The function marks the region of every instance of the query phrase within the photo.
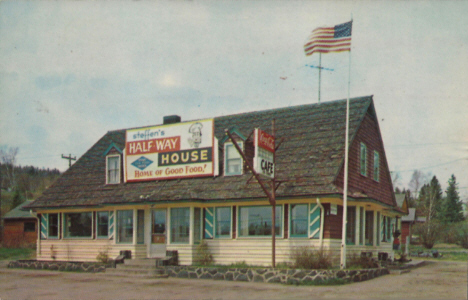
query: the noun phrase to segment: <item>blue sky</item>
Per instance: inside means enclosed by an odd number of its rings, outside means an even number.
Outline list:
[[[437,176],[444,187],[452,172],[457,177],[461,193],[468,199],[468,84],[468,30],[468,2],[461,1],[142,1],[1,1],[0,7],[0,147],[20,147],[18,164],[66,170],[69,162],[60,158],[62,154],[80,157],[108,130],[160,124],[164,115],[178,114],[185,120],[317,102],[318,72],[304,65],[318,65],[318,56],[304,57],[303,45],[312,30],[320,26],[333,26],[353,19],[351,67],[351,97],[373,95],[390,169],[401,173],[400,186],[407,186],[414,168]],[[322,65],[335,71],[322,72],[322,101],[341,99],[347,96],[348,53],[322,55]]]

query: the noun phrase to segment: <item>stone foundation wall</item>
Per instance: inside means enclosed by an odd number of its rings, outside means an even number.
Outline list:
[[[43,270],[71,271],[82,272],[90,272],[94,273],[99,272],[105,272],[106,267],[112,267],[112,264],[108,264],[83,262],[74,262],[52,261],[47,261],[25,260],[20,260],[16,261],[10,261],[7,268],[21,268]]]
[[[167,266],[163,268],[170,277],[186,278],[205,279],[236,281],[266,282],[271,283],[284,283],[293,284],[308,283],[316,281],[325,281],[340,278],[347,282],[358,282],[389,274],[389,270],[386,268],[353,270],[307,270],[295,269],[247,268],[216,268],[204,267],[182,266]]]

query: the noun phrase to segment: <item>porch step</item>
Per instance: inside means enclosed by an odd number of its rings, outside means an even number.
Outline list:
[[[105,274],[109,276],[131,277],[150,278],[167,278],[168,276],[164,269],[156,268],[156,259],[126,259],[123,264],[117,264],[115,268],[107,268]]]

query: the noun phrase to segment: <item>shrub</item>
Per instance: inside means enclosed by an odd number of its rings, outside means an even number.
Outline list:
[[[359,255],[355,253],[351,254],[353,255],[348,256],[347,261],[347,268],[360,268],[365,269],[374,268],[378,268],[379,266],[378,262],[373,259],[372,257],[362,256]]]
[[[314,249],[310,247],[305,246],[301,247],[298,247],[292,250],[291,257],[292,262],[293,260],[293,268],[308,269],[327,269],[332,267],[332,259],[330,251],[321,249],[317,250],[312,250]]]
[[[109,263],[110,259],[108,253],[108,251],[106,250],[102,251],[100,251],[96,257],[97,261],[101,262],[101,263],[105,264]]]
[[[440,239],[443,232],[443,225],[439,222],[435,220],[431,220],[431,221],[423,223],[417,224],[414,227],[414,233],[420,237],[421,242],[424,247],[428,249],[432,249],[435,243]]]
[[[211,265],[214,261],[213,257],[210,251],[207,243],[203,240],[199,243],[199,244],[196,249],[196,253],[195,262],[198,265],[202,265],[206,266],[207,265]]]
[[[455,232],[455,238],[456,244],[457,244],[466,249],[468,249],[468,222],[461,222],[457,224]]]

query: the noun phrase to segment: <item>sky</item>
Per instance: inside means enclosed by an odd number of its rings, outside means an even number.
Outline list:
[[[353,19],[352,52],[322,54],[322,66],[331,70],[322,71],[321,102],[347,98],[348,72],[350,76],[350,97],[373,95],[389,168],[401,176],[396,186],[407,187],[414,169],[421,170],[429,178],[436,175],[444,190],[452,173],[456,176],[462,200],[468,201],[468,39],[468,1],[197,1],[0,1],[0,148],[18,147],[17,164],[66,170],[69,162],[60,155],[80,157],[109,130],[161,124],[165,115],[180,115],[183,121],[318,102],[318,71],[306,65],[318,66],[318,55],[305,56],[303,46],[312,30],[321,26],[333,26]]]

